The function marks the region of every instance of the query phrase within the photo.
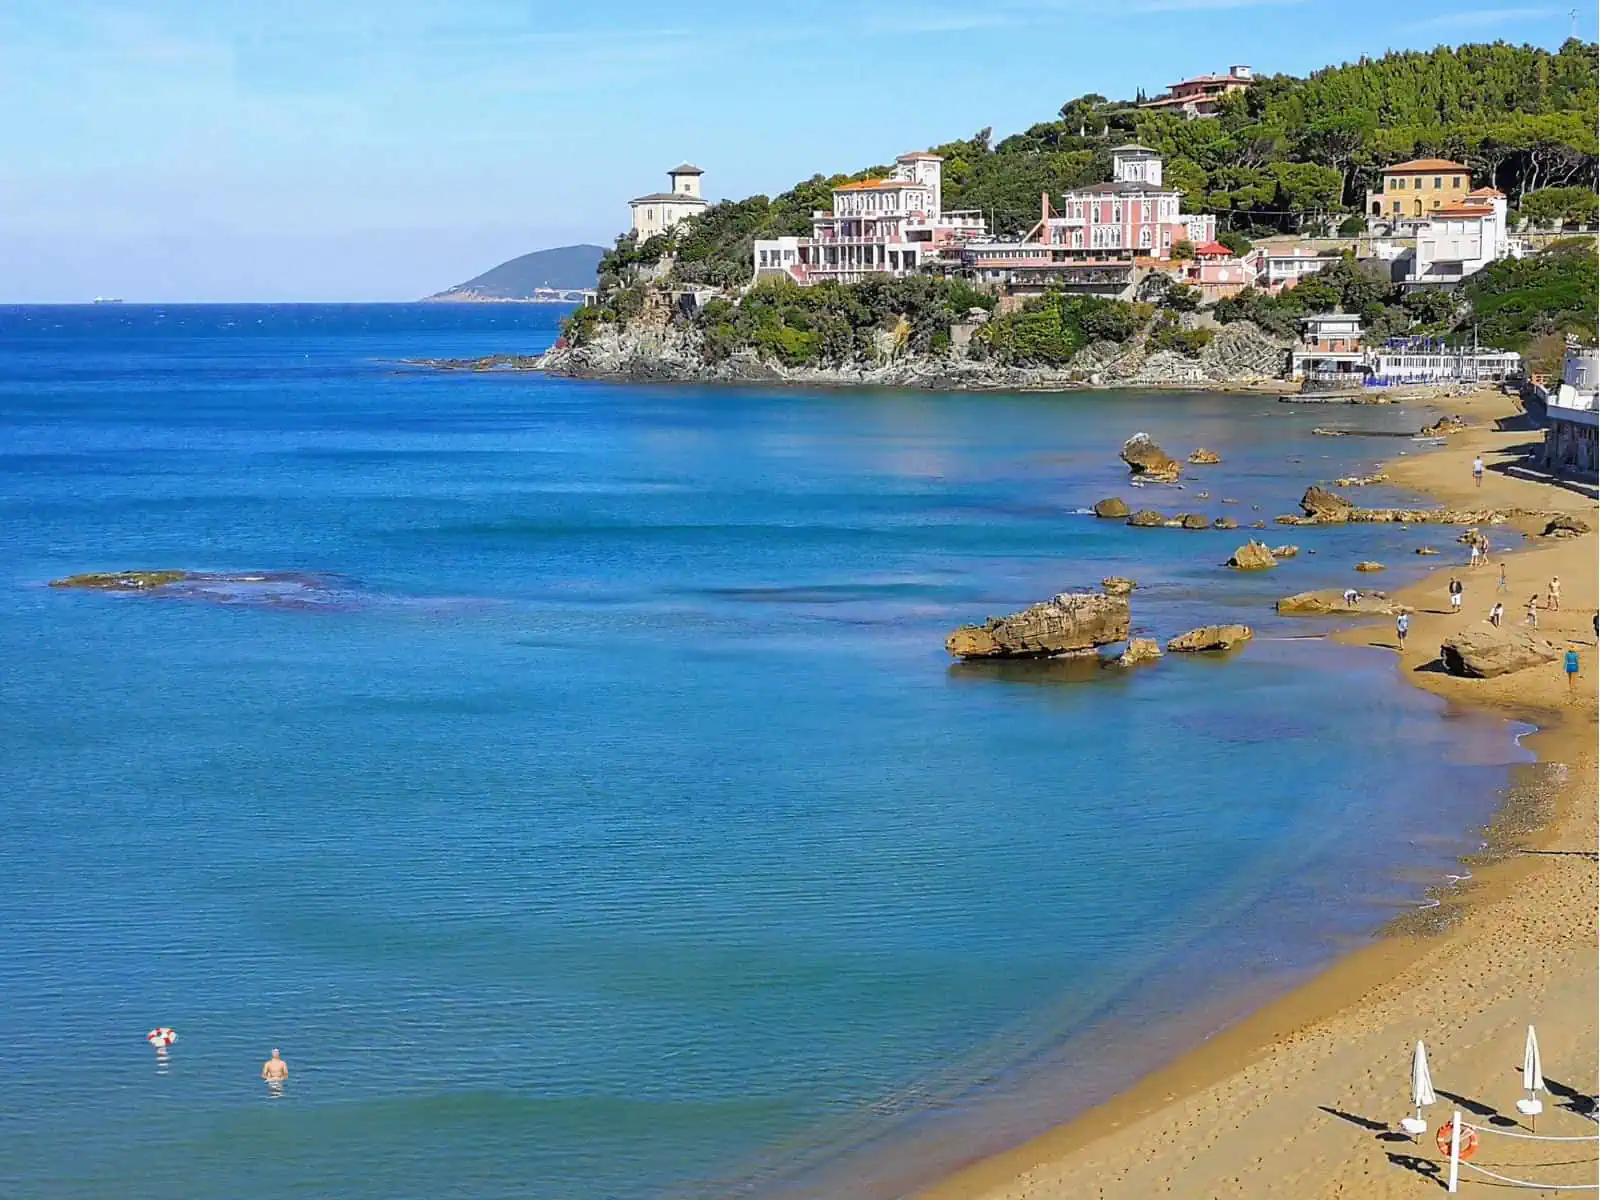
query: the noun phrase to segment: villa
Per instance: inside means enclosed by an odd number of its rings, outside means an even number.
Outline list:
[[[1167,95],[1141,104],[1142,108],[1181,115],[1190,120],[1215,117],[1220,114],[1222,98],[1229,94],[1247,89],[1253,82],[1253,69],[1246,65],[1230,66],[1226,75],[1203,75],[1171,84]]]
[[[1521,243],[1509,237],[1507,229],[1507,201],[1504,194],[1487,186],[1468,193],[1461,201],[1433,209],[1418,228],[1416,250],[1412,270],[1404,281],[1407,288],[1458,283],[1498,259],[1521,256]]]
[[[653,193],[630,200],[631,231],[639,243],[668,231],[684,220],[703,213],[708,206],[701,193],[702,169],[689,163],[684,163],[668,171],[670,186],[669,191]]]
[[[1472,186],[1470,169],[1461,163],[1437,158],[1424,158],[1402,162],[1382,169],[1382,189],[1366,193],[1366,210],[1370,231],[1379,232],[1378,225],[1397,235],[1410,232],[1436,210],[1453,206],[1465,200]]]

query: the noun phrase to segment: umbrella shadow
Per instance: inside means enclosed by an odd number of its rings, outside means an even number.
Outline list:
[[[1442,1189],[1448,1187],[1438,1162],[1416,1155],[1390,1151],[1385,1154],[1391,1163],[1410,1171],[1423,1178],[1431,1180]]]
[[[1546,1090],[1561,1100],[1561,1107],[1578,1115],[1594,1120],[1597,1113],[1597,1096],[1581,1092],[1567,1085],[1546,1077],[1544,1081]]]
[[[1516,1127],[1518,1122],[1502,1114],[1496,1109],[1481,1102],[1436,1088],[1437,1096],[1449,1100],[1462,1109],[1498,1127]]]
[[[1318,1105],[1320,1110],[1375,1134],[1375,1140],[1387,1142],[1407,1142],[1411,1140],[1406,1134],[1391,1129],[1387,1122],[1382,1122],[1344,1111],[1328,1105]]]

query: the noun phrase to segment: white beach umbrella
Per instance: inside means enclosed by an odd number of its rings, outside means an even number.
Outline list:
[[[1542,1103],[1535,1094],[1544,1088],[1539,1048],[1534,1027],[1529,1025],[1525,1047],[1523,1070],[1523,1088],[1528,1094],[1526,1098],[1518,1100],[1516,1104],[1519,1113],[1530,1118],[1530,1130],[1536,1133],[1536,1117],[1542,1110]]]
[[[1401,1120],[1402,1129],[1414,1139],[1427,1129],[1427,1123],[1422,1117],[1422,1108],[1438,1102],[1431,1080],[1424,1043],[1420,1040],[1415,1045],[1411,1076],[1411,1095],[1415,1110],[1415,1116]]]

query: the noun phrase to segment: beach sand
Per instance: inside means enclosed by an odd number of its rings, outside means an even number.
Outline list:
[[[1482,705],[1540,728],[1526,743],[1540,762],[1518,770],[1483,857],[1466,864],[1472,878],[1301,988],[1221,1033],[1108,1103],[1012,1151],[977,1162],[923,1194],[926,1200],[1051,1200],[1058,1197],[1372,1198],[1428,1196],[1442,1192],[1445,1163],[1429,1132],[1415,1144],[1397,1131],[1408,1114],[1410,1055],[1416,1039],[1426,1040],[1439,1103],[1424,1113],[1435,1130],[1460,1106],[1469,1123],[1526,1132],[1515,1120],[1526,1025],[1537,1025],[1548,1094],[1540,1134],[1592,1137],[1597,1125],[1574,1110],[1591,1109],[1597,1088],[1597,882],[1596,679],[1597,534],[1547,540],[1530,524],[1489,528],[1491,564],[1469,572],[1454,527],[1431,527],[1444,569],[1398,596],[1416,609],[1399,669],[1406,678],[1460,705]],[[1597,524],[1593,495],[1506,470],[1522,460],[1515,447],[1542,438],[1538,430],[1495,428],[1518,413],[1513,398],[1483,392],[1442,403],[1473,424],[1438,451],[1401,457],[1386,467],[1396,485],[1431,495],[1446,504],[1574,512]],[[1552,575],[1562,580],[1562,612],[1541,612],[1541,635],[1575,641],[1583,663],[1576,697],[1570,698],[1560,662],[1488,680],[1455,679],[1428,668],[1449,630],[1484,620],[1495,598],[1505,601],[1507,624],[1522,624],[1528,595],[1544,591]],[[1596,1142],[1531,1142],[1486,1134],[1474,1162],[1512,1178],[1567,1185],[1596,1182]],[[1385,619],[1341,630],[1339,640],[1395,648],[1393,621]],[[1452,572],[1467,586],[1463,616],[1449,616],[1445,585]],[[1505,1186],[1464,1170],[1462,1194],[1508,1194]],[[1488,467],[1481,489],[1473,484],[1470,462],[1481,451]],[[1496,596],[1501,561],[1507,566],[1508,592]],[[1357,586],[1371,586],[1372,576],[1351,575]]]

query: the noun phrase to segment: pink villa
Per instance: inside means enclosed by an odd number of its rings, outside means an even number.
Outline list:
[[[1186,270],[1183,282],[1200,290],[1206,302],[1231,297],[1255,283],[1255,271],[1242,260],[1236,257],[1230,248],[1218,242],[1205,242],[1195,245],[1195,257]]]
[[[1169,95],[1141,104],[1142,108],[1182,115],[1189,119],[1216,117],[1220,112],[1220,101],[1225,95],[1247,89],[1253,82],[1253,69],[1246,65],[1233,65],[1224,76],[1213,74],[1199,76],[1169,85]]]
[[[942,211],[942,157],[927,152],[900,155],[890,176],[845,183],[834,187],[831,212],[814,211],[812,236],[756,240],[753,252],[756,278],[783,274],[803,285],[823,281],[856,282],[873,275],[899,276],[912,274],[953,252],[963,241],[982,236],[986,227],[980,210]]]

